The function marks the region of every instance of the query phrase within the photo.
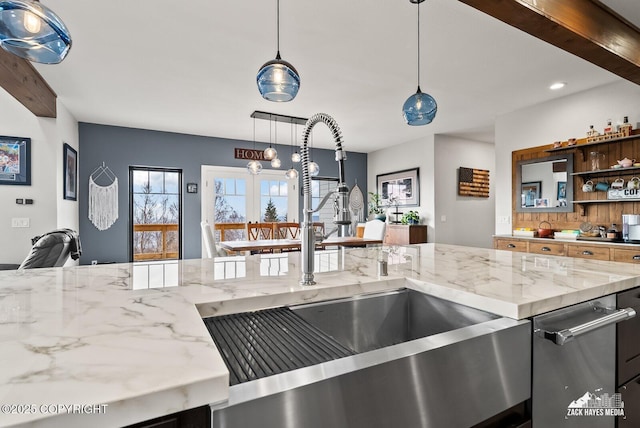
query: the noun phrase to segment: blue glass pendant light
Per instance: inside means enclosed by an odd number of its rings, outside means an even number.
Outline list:
[[[279,49],[279,0],[277,0],[277,54],[275,59],[267,62],[259,69],[257,76],[257,83],[260,94],[267,100],[277,102],[285,102],[293,100],[297,95],[300,85],[300,78],[298,72],[289,62],[282,60]]]
[[[418,5],[418,56],[418,83],[417,92],[409,97],[405,102],[403,106],[403,115],[407,124],[414,126],[419,126],[431,123],[435,117],[437,112],[437,104],[434,98],[430,95],[421,91],[420,86],[420,23],[419,4],[425,0],[410,0],[410,2]]]
[[[58,64],[67,56],[72,44],[70,33],[60,18],[52,11],[36,0],[11,0],[7,1],[0,1],[0,46],[10,53],[34,62],[49,64]]]

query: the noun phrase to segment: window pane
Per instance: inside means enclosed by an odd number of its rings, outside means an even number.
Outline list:
[[[224,192],[226,194],[236,194],[235,184],[235,180],[233,179],[226,179],[226,186]]]
[[[144,188],[148,185],[148,172],[144,171],[134,170],[133,173],[133,193],[140,193],[144,192]]]
[[[279,194],[283,196],[287,196],[288,192],[288,186],[286,181],[281,181],[280,184],[280,192]]]
[[[149,175],[150,191],[152,193],[162,193],[164,190],[163,180],[164,178],[164,173],[159,171],[149,171]]]
[[[165,174],[165,193],[177,194],[179,193],[178,188],[179,178],[179,174],[174,172],[168,172],[166,173]]]
[[[236,182],[236,191],[238,195],[246,195],[246,180],[242,179],[237,179]]]
[[[267,196],[270,194],[269,189],[269,181],[267,180],[261,180],[260,183],[260,194],[263,196]]]

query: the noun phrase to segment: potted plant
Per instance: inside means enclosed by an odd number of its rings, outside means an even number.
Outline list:
[[[372,192],[368,192],[369,196],[368,210],[369,214],[373,214],[375,218],[380,220],[384,222],[386,219],[385,209],[381,205],[381,196],[377,193]]]
[[[418,224],[420,220],[419,213],[416,211],[411,210],[406,213],[402,216],[401,223],[404,224]]]

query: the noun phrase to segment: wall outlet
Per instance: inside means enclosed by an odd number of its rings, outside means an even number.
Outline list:
[[[498,224],[509,224],[510,222],[510,216],[498,216],[497,221],[498,219]]]
[[[30,219],[28,218],[12,218],[11,228],[26,228],[30,227]]]

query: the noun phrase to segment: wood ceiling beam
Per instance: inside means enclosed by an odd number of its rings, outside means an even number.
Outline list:
[[[43,117],[56,118],[56,94],[29,61],[12,54],[0,48],[0,86],[2,87],[34,114],[39,117]]]
[[[580,57],[629,81],[640,84],[640,30],[636,27],[596,0],[458,0],[493,17],[564,50]]]

